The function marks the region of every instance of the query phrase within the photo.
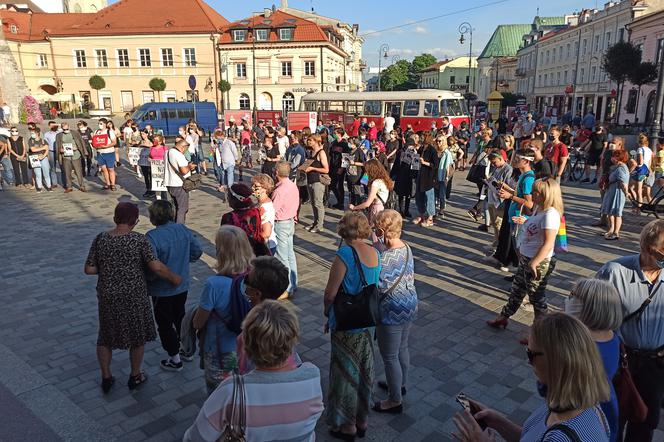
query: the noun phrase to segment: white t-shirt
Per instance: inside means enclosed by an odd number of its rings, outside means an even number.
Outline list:
[[[177,150],[178,149],[171,148],[166,153],[165,157],[168,161],[164,169],[164,185],[167,187],[183,187],[183,179],[188,177],[192,174],[189,172],[185,174],[181,177],[180,168],[188,166],[188,162],[185,157],[184,154]]]
[[[261,214],[261,224],[270,223],[272,226],[272,231],[270,236],[268,239],[267,244],[269,248],[273,248],[277,246],[276,237],[276,233],[274,227],[275,225],[276,213],[272,200],[261,204],[262,213]]]
[[[557,233],[560,227],[561,221],[561,214],[554,208],[550,208],[540,212],[538,212],[531,216],[521,228],[521,232],[519,236],[519,252],[523,255],[529,258],[533,258],[538,252],[544,243],[545,237],[544,230],[553,230]],[[553,256],[553,248],[547,255],[547,259]]]
[[[287,148],[289,147],[289,141],[287,136],[282,136],[284,137],[277,137],[277,142],[279,151],[279,155],[283,158],[285,158]]]
[[[637,150],[637,155],[642,155],[643,157],[643,164],[645,164],[648,168],[650,171],[652,162],[652,157],[653,153],[650,147],[646,146],[640,146]]]
[[[371,188],[376,190],[377,197],[381,203],[385,204],[389,197],[389,190],[386,185],[382,179],[377,179],[372,182]]]
[[[111,142],[115,141],[117,137],[113,130],[107,129],[97,129],[99,130],[95,131],[94,135],[108,135]],[[95,149],[97,153],[105,154],[110,153],[115,153],[115,146],[112,147]]]
[[[133,130],[130,125],[126,125],[122,132],[123,134],[125,143],[128,144],[130,143],[131,137],[133,133]]]
[[[389,116],[384,118],[384,131],[388,133],[392,131],[394,127],[395,123],[395,118],[391,116]]]
[[[199,138],[197,135],[193,134],[189,134],[185,137],[185,141],[189,144],[188,150],[192,155],[196,154],[198,146]]]

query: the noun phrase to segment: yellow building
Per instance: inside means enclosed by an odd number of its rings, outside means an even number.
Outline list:
[[[168,0],[167,4],[161,0],[122,0],[95,13],[24,13],[5,10],[0,12],[3,33],[10,50],[31,93],[41,102],[58,103],[63,108],[87,106],[116,113],[128,111],[146,102],[192,100],[188,84],[189,75],[195,75],[198,100],[215,102],[221,109],[222,95],[218,87],[220,78],[227,79],[232,86],[224,108],[295,109],[299,104],[299,97],[312,90],[344,90],[348,83],[346,66],[355,61],[342,48],[343,37],[332,26],[322,26],[308,20],[271,8],[249,19],[231,23],[201,0]],[[153,91],[148,85],[155,76],[166,81],[166,89],[160,92]],[[92,89],[89,81],[94,74],[104,78],[105,86],[97,91]]]

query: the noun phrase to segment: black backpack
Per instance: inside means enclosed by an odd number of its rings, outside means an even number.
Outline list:
[[[383,205],[385,210],[386,209],[397,210],[398,204],[398,199],[396,194],[394,190],[390,190],[388,194],[388,196],[387,201],[383,201],[381,197],[378,194],[376,195]]]

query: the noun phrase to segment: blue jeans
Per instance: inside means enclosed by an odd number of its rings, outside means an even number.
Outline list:
[[[435,188],[433,188],[423,192],[418,190],[416,193],[416,204],[419,214],[424,217],[433,217],[435,214]]]
[[[49,157],[44,157],[40,162],[42,167],[38,168],[34,168],[33,172],[35,176],[35,182],[37,189],[42,189],[42,179],[46,188],[51,188],[52,184],[51,181]]]
[[[275,222],[274,228],[275,232],[277,245],[276,250],[275,257],[281,261],[289,270],[289,284],[288,291],[291,295],[297,288],[298,279],[297,276],[297,264],[294,249],[293,240],[295,228],[295,224],[293,219],[282,221]]]
[[[437,195],[439,203],[439,206],[441,211],[445,209],[446,209],[446,199],[448,183],[445,179],[444,179],[439,182],[438,183],[438,190]]]
[[[226,165],[222,164],[222,165],[216,167],[218,180],[220,185],[225,186],[231,187],[234,183],[234,165]]]
[[[51,181],[52,185],[58,185],[57,168],[56,169],[57,163],[57,156],[56,156],[54,151],[49,151],[49,157],[48,155],[50,168]],[[64,180],[62,180],[61,183],[64,184]]]
[[[3,181],[12,187],[15,183],[13,169],[9,156],[5,155],[0,162],[3,166],[2,175],[0,181],[0,190]]]

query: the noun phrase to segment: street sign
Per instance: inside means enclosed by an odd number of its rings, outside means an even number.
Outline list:
[[[194,75],[190,75],[188,79],[188,84],[191,90],[195,90],[196,86],[196,79]]]

